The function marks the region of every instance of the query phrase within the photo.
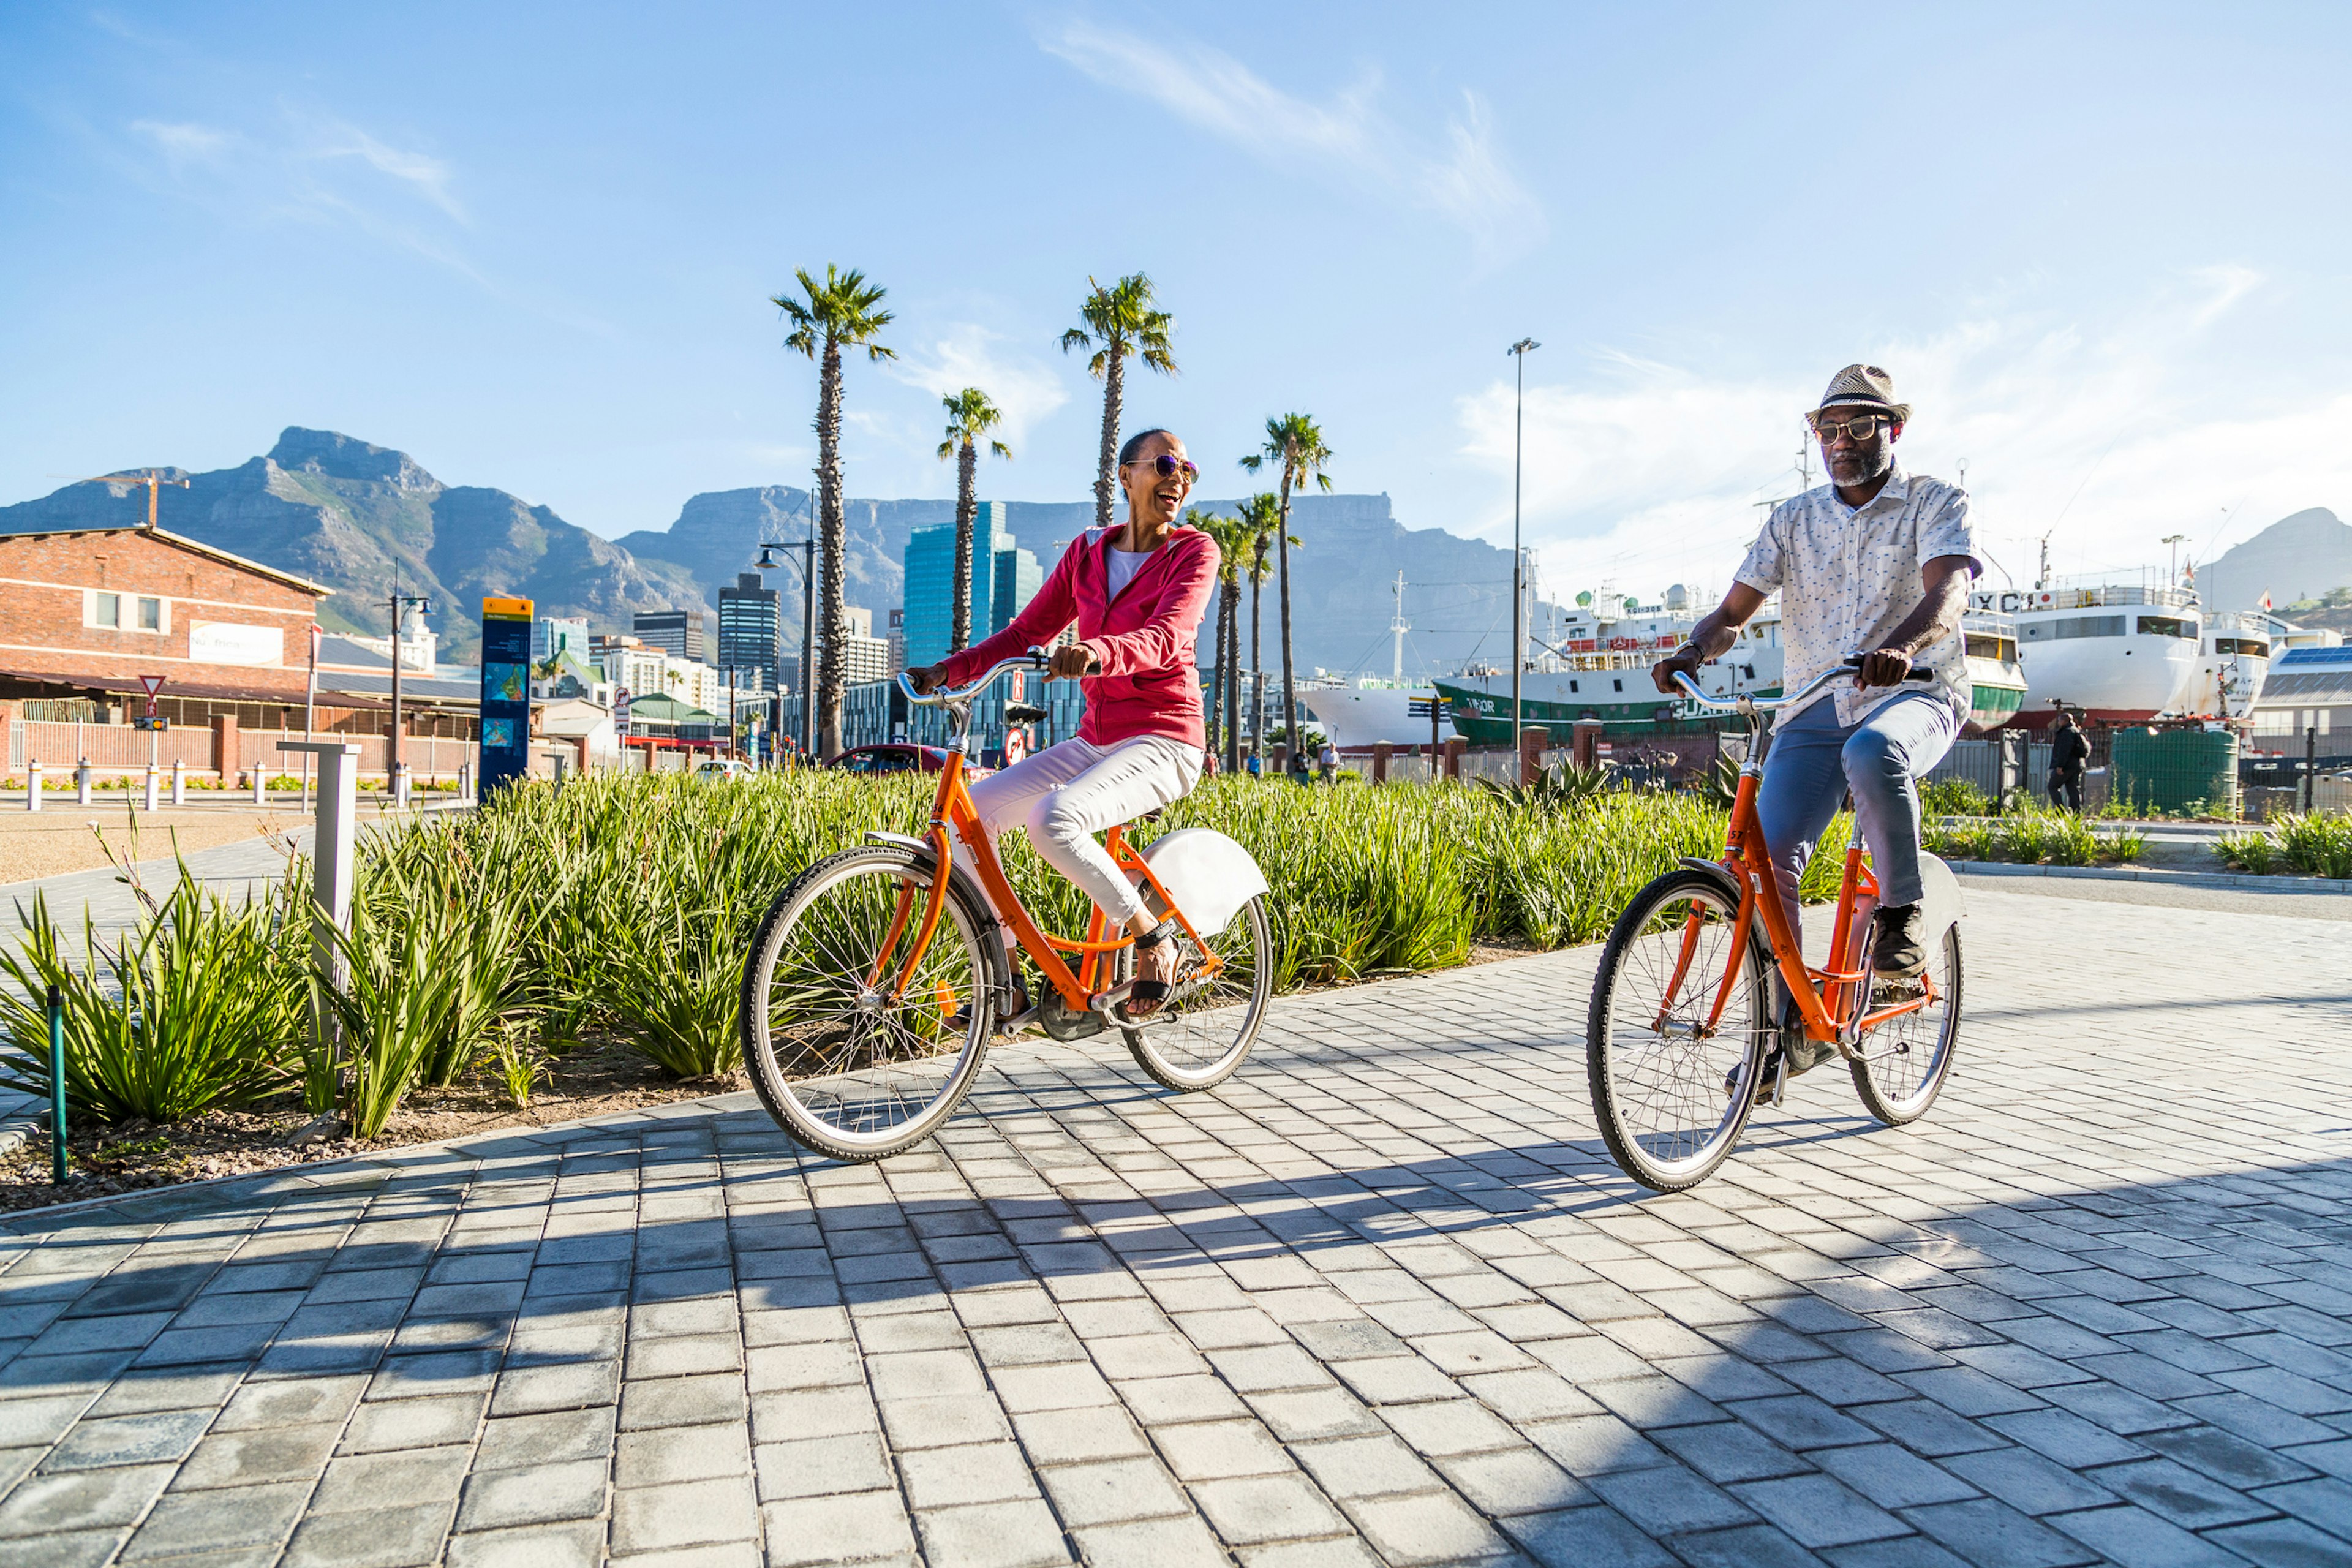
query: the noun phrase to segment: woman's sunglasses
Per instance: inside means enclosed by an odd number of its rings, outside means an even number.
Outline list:
[[[1160,479],[1173,477],[1181,471],[1186,484],[1190,486],[1197,482],[1199,471],[1196,466],[1189,460],[1181,460],[1165,453],[1150,459],[1136,459],[1130,466],[1140,466],[1148,460]]]

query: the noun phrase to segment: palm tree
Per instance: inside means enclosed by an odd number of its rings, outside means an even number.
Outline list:
[[[959,488],[950,651],[961,651],[971,642],[971,577],[976,512],[977,443],[1002,421],[1002,413],[981,389],[969,386],[959,393],[941,397],[950,419],[937,454],[940,459],[957,457]],[[995,455],[1009,461],[1013,455],[1003,443],[992,439],[987,444]]]
[[[842,395],[842,352],[844,345],[866,347],[870,362],[897,357],[894,351],[874,341],[894,317],[879,308],[887,290],[867,284],[861,270],[839,271],[829,262],[822,283],[803,268],[794,274],[806,298],[781,295],[772,299],[794,325],[784,344],[820,363],[819,402],[814,425],[819,443],[817,506],[821,556],[819,617],[824,631],[816,682],[820,753],[827,759],[840,752],[846,621],[844,613],[845,530],[839,456]]]
[[[1263,678],[1261,650],[1261,590],[1273,567],[1268,556],[1280,526],[1278,497],[1265,491],[1238,503],[1243,561],[1241,568],[1251,583],[1251,637],[1250,721],[1252,755],[1263,756]],[[1238,662],[1238,628],[1235,629],[1235,650]]]
[[[1244,547],[1244,528],[1239,521],[1192,508],[1187,510],[1181,523],[1205,532],[1219,550],[1218,581],[1220,589],[1213,659],[1217,681],[1210,694],[1207,711],[1207,742],[1211,752],[1229,751],[1217,738],[1220,723],[1231,724],[1239,708],[1231,647],[1235,639],[1240,587],[1238,572]]]
[[[1289,539],[1287,525],[1294,482],[1311,475],[1327,493],[1333,487],[1323,468],[1334,457],[1311,416],[1296,412],[1267,419],[1266,442],[1260,451],[1241,458],[1242,467],[1255,474],[1266,461],[1280,464],[1279,523],[1276,538],[1280,570],[1279,595],[1285,736],[1294,743],[1298,732],[1294,682],[1291,583],[1287,568]]]
[[[1178,373],[1169,342],[1176,324],[1170,314],[1155,308],[1154,288],[1147,276],[1138,272],[1106,289],[1089,277],[1090,292],[1080,308],[1083,325],[1066,331],[1060,341],[1064,352],[1095,348],[1087,371],[1106,385],[1096,491],[1096,527],[1108,528],[1113,525],[1114,474],[1123,403],[1123,362],[1131,354],[1165,375]]]

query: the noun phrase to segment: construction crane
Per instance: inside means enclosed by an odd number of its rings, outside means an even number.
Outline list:
[[[110,485],[145,486],[149,493],[146,527],[151,532],[158,527],[158,500],[160,486],[190,487],[189,479],[167,479],[151,469],[143,474],[102,476],[73,481],[102,483]]]

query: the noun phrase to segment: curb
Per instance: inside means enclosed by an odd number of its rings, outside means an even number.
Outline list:
[[[115,1205],[161,1200],[169,1201],[236,1184],[262,1184],[290,1179],[314,1187],[336,1184],[312,1176],[368,1176],[370,1167],[387,1179],[402,1168],[440,1158],[465,1158],[464,1144],[509,1137],[536,1141],[549,1134],[578,1135],[580,1130],[625,1126],[635,1121],[659,1121],[696,1116],[719,1116],[761,1108],[753,1090],[730,1091],[535,1127],[511,1126],[348,1155],[331,1160],[228,1174],[88,1197],[27,1209],[0,1212],[0,1237],[32,1234],[49,1219]],[[6,1148],[7,1131],[0,1131],[0,1149]],[[33,1129],[13,1129],[21,1140]]]
[[[2288,893],[2352,895],[2352,879],[2223,873],[2131,867],[2068,867],[1957,860],[1946,862],[1957,875],[1983,877],[2044,877],[2063,879],[2137,881],[2181,886],[2235,889]]]

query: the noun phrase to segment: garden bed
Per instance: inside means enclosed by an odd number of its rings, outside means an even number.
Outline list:
[[[2143,857],[2147,838],[2136,826],[2095,822],[2072,813],[2037,809],[1998,816],[1931,818],[1922,826],[1922,847],[1947,860],[2080,867],[2137,865]]]
[[[2256,875],[2352,879],[2352,816],[2338,814],[2285,815],[2272,818],[2253,831],[2223,836],[2213,847],[2214,856],[2231,869]]]

